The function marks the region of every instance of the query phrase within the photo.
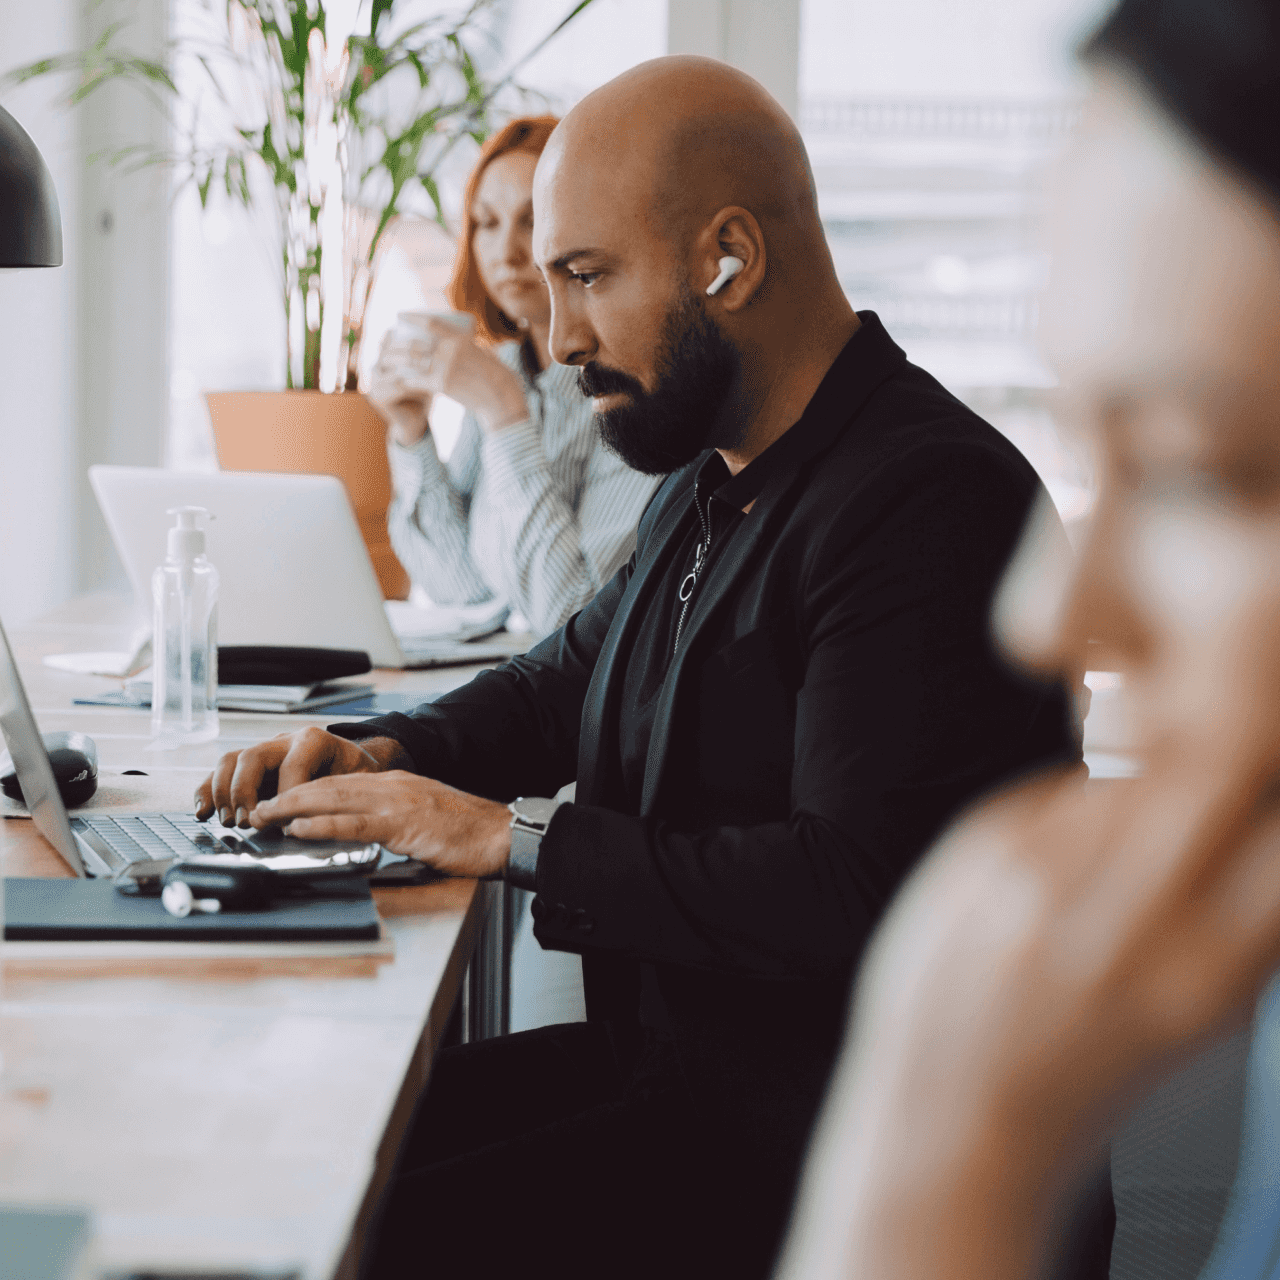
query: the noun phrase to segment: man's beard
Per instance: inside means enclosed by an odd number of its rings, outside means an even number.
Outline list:
[[[673,473],[711,447],[732,448],[741,443],[745,424],[734,420],[733,402],[742,363],[738,352],[710,319],[698,300],[687,291],[663,322],[655,388],[650,392],[626,373],[591,362],[579,369],[579,390],[588,397],[624,392],[630,399],[595,415],[594,422],[604,445],[636,471],[655,476]]]

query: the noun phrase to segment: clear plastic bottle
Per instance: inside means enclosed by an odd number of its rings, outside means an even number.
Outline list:
[[[217,571],[205,555],[205,533],[196,526],[198,517],[209,514],[201,507],[177,507],[166,513],[178,517],[168,534],[168,553],[165,562],[156,568],[152,578],[154,613],[152,699],[152,746],[164,749],[211,740],[218,735],[217,690]]]

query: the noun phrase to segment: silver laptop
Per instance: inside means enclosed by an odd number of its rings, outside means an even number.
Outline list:
[[[71,818],[64,804],[5,633],[0,624],[0,734],[15,767],[26,806],[38,830],[79,877],[115,877],[138,863],[162,863],[199,854],[227,854],[274,859],[273,865],[286,870],[290,861],[321,865],[316,861],[352,851],[351,842],[297,840],[278,832],[238,831],[215,822],[200,823],[189,813],[121,813],[108,810]],[[385,883],[416,878],[422,872],[419,864],[379,848],[376,881]]]
[[[501,661],[527,646],[502,628],[508,610],[495,603],[421,615],[395,601],[386,603],[342,482],[332,476],[239,472],[189,473],[163,469],[98,465],[89,468],[90,480],[142,611],[149,616],[152,572],[165,558],[169,508],[185,505],[203,506],[213,515],[207,530],[207,553],[220,575],[218,618],[219,642],[224,645],[301,646],[365,651],[375,667],[404,668]],[[401,635],[392,626],[393,615],[402,625]]]

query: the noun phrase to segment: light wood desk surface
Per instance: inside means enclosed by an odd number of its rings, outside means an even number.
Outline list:
[[[96,1215],[96,1244],[105,1272],[156,1268],[289,1272],[309,1280],[353,1275],[359,1226],[381,1187],[453,1005],[494,887],[452,880],[437,885],[376,891],[379,911],[394,942],[394,959],[263,962],[205,972],[188,967],[70,976],[9,972],[0,1009],[0,1201],[85,1206]],[[164,753],[148,751],[148,713],[72,706],[71,698],[119,685],[120,681],[64,674],[41,665],[46,653],[124,648],[132,611],[125,602],[102,596],[82,598],[10,636],[41,731],[76,728],[92,734],[99,748],[103,802],[153,810],[189,809],[193,788],[223,750],[326,718],[223,715],[220,741]],[[25,819],[0,820],[0,853],[6,875],[67,875],[70,871]],[[374,673],[379,691],[424,692],[460,685],[475,669]],[[124,769],[144,769],[146,777],[120,777]]]

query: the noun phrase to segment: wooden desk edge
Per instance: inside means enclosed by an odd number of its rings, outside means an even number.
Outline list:
[[[412,1056],[380,1141],[364,1198],[352,1224],[346,1248],[334,1273],[334,1280],[355,1280],[368,1231],[380,1200],[390,1180],[401,1145],[419,1098],[428,1084],[435,1055],[459,995],[484,922],[501,887],[494,882],[482,883],[473,894],[417,1045]]]

